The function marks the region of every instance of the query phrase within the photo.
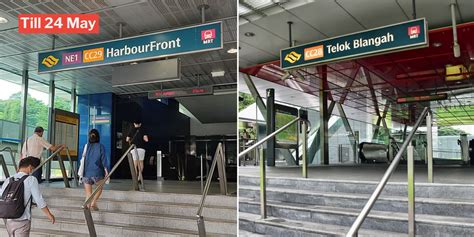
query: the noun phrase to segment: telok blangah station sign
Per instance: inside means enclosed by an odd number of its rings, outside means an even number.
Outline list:
[[[327,39],[315,42],[284,49],[280,50],[280,65],[282,69],[288,69],[311,65],[315,65],[348,59],[364,57],[372,55],[424,47],[428,46],[427,24],[424,18],[405,22],[368,30]]]

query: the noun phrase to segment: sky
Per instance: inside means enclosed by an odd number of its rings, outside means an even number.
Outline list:
[[[17,84],[3,80],[0,79],[0,100],[4,100],[8,99],[11,95],[21,91],[21,86]],[[27,92],[34,98],[42,101],[43,103],[48,104],[49,99],[48,97],[48,93],[46,93],[31,89]]]

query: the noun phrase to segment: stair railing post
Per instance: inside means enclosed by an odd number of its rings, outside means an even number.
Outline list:
[[[60,167],[61,172],[65,186],[66,188],[70,188],[70,185],[69,180],[67,176],[67,173],[65,167],[64,162],[60,154],[58,153],[56,156],[56,157],[58,160]]]
[[[408,185],[407,183],[408,193],[408,236],[410,237],[414,237],[416,232],[415,227],[415,200],[414,167],[414,148],[410,141],[409,147],[408,145],[407,150],[407,177]]]
[[[428,174],[428,183],[432,183],[434,182],[433,175],[433,150],[432,131],[432,117],[431,112],[429,112],[426,117],[427,133],[427,146]]]
[[[307,161],[307,124],[305,120],[302,120],[301,122],[302,140],[302,174],[303,178],[307,178],[308,177],[307,168],[308,168]]]
[[[261,147],[260,152],[260,160],[259,164],[260,170],[260,206],[261,216],[262,220],[267,218],[266,199],[266,165],[263,149],[263,147]]]
[[[78,179],[79,181],[77,174],[74,164],[70,155],[69,149],[66,146],[65,151],[66,149],[66,154],[70,164],[72,175],[73,179],[74,177],[74,182],[77,188],[78,186],[79,188],[79,184]]]
[[[221,195],[227,195],[228,193],[227,184],[227,180],[225,168],[225,158],[223,150],[221,145],[221,147],[218,150],[217,164],[219,180],[220,187],[220,191]]]
[[[92,237],[97,237],[97,236],[94,223],[93,221],[91,212],[89,208],[88,207],[84,207],[84,212],[87,226],[88,226],[89,235]]]
[[[137,148],[135,147],[131,149],[131,151],[127,153],[128,163],[129,161],[130,170],[132,178],[132,182],[133,188],[135,191],[139,191],[140,189],[138,184],[138,180],[137,173],[135,168],[133,159],[131,155],[132,150]],[[135,145],[132,144],[132,146],[135,146]]]

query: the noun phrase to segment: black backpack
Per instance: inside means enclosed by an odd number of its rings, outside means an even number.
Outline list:
[[[13,176],[11,177],[8,184],[3,193],[0,199],[0,218],[7,219],[14,219],[18,218],[22,216],[26,208],[24,201],[24,180],[30,176],[26,175],[16,181]],[[31,201],[31,199],[27,202]]]

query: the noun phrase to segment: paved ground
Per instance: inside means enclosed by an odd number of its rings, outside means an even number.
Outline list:
[[[388,167],[386,164],[366,164],[362,165],[336,165],[309,167],[308,170],[308,177],[314,179],[320,179],[364,181],[379,181]],[[456,166],[435,166],[433,171],[434,177],[434,182],[439,183],[474,184],[474,167],[466,167]],[[267,167],[267,176],[274,177],[301,177],[301,167]],[[406,174],[407,165],[400,165],[390,179],[393,182],[406,182],[407,179]],[[415,182],[422,183],[427,182],[427,169],[425,165],[415,165]],[[259,169],[255,166],[241,166],[239,169],[239,175],[259,176]]]
[[[145,188],[147,192],[172,193],[195,194],[201,194],[201,182],[181,181],[167,181],[145,180]],[[112,179],[110,184],[105,185],[105,189],[112,190],[120,190],[124,191],[132,189],[132,185],[131,180],[126,180]],[[61,181],[55,181],[50,183],[44,182],[40,185],[46,187],[52,187],[63,188],[65,184]],[[213,182],[210,187],[209,194],[219,194],[219,182]],[[237,187],[236,183],[228,183],[228,189],[229,193],[235,193]],[[74,186],[73,182],[70,182],[72,186]]]

